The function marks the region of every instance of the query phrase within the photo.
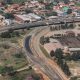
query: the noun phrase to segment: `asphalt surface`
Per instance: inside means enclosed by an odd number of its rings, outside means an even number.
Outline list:
[[[44,71],[43,72],[50,77],[51,80],[62,80],[59,75],[56,75],[58,74],[54,71],[53,70],[50,66],[45,64],[42,59],[39,58],[34,56],[34,55],[31,54],[33,53],[29,53],[32,51],[28,52],[27,52],[27,56],[30,57],[30,58],[33,63],[33,64],[38,65],[40,65],[38,66],[44,69]],[[29,37],[25,39],[28,41],[29,39]],[[27,51],[29,51],[29,50],[30,49],[26,48]],[[27,43],[26,41],[26,44],[28,47]]]
[[[26,56],[28,56],[32,62],[33,63],[36,65],[38,65],[47,76],[52,80],[65,80],[63,79],[62,79],[61,75],[57,72],[55,68],[54,69],[47,63],[47,59],[43,56],[44,57],[40,57],[38,53],[37,53],[32,45],[30,45],[32,37],[30,37],[31,36],[35,36],[35,35],[39,34],[40,31],[44,29],[45,28],[38,28],[40,29],[35,29],[33,34],[33,31],[32,34],[31,32],[29,37],[29,35],[29,33],[26,37],[25,43],[24,46],[26,44],[25,48],[27,52],[26,51]],[[36,47],[36,44],[35,45]],[[26,48],[26,46],[27,46],[27,47]],[[32,46],[32,47],[31,48],[31,46]]]

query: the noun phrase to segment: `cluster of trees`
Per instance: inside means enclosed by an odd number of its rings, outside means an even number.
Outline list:
[[[13,67],[14,66],[3,66],[5,67],[1,66],[0,67],[0,74],[3,76],[8,75],[9,76],[11,80],[24,80],[22,79],[26,76],[23,76],[23,73],[21,77],[19,74],[21,72],[17,72]],[[37,75],[33,76],[35,79],[36,80],[40,80],[38,75],[36,74]],[[32,67],[30,65],[27,70],[28,72],[28,70],[32,70]]]
[[[58,30],[63,29],[59,26],[57,26],[53,27],[55,26],[50,26],[50,31]]]
[[[66,4],[67,4],[71,1],[69,0],[54,0],[54,2],[58,3],[62,1]],[[42,0],[37,0],[40,1],[44,1]],[[48,0],[46,0],[46,1],[47,1]]]
[[[4,15],[5,19],[14,19],[14,15],[11,13],[5,13]]]
[[[49,3],[45,5],[45,9],[50,10],[52,10],[53,6],[53,3]]]
[[[49,37],[44,37],[43,35],[40,39],[40,42],[43,46],[45,43],[49,43]]]
[[[72,9],[68,9],[67,12],[67,14],[71,14],[72,13]]]
[[[53,8],[51,6],[47,5],[45,7],[46,10],[51,10]]]
[[[39,3],[44,3],[44,0],[38,0]]]
[[[69,23],[71,24],[62,22],[61,23],[60,25],[50,26],[50,31],[63,29],[73,29],[74,27],[74,23]]]
[[[5,67],[0,66],[0,74],[4,75],[7,74],[11,76],[12,74],[13,72],[14,74],[14,70],[12,66],[7,67],[9,66],[3,66]]]
[[[0,37],[3,38],[11,38],[11,34],[8,32],[4,32],[2,33],[1,33]]]
[[[74,28],[74,24],[72,23],[68,24],[70,23],[64,23],[64,25],[61,25],[61,28],[64,29]]]
[[[17,58],[25,58],[24,53],[21,51],[20,51],[14,55],[13,56]]]
[[[58,50],[57,48],[55,52],[53,51],[50,52],[51,57],[55,57],[54,58],[56,61],[58,65],[59,65],[66,75],[70,76],[71,74],[71,73],[67,64],[65,60],[64,59],[63,53],[64,54],[62,50],[59,48]]]
[[[26,14],[31,13],[32,13],[32,10],[30,9],[25,9]]]
[[[50,52],[50,56],[53,57],[54,57],[54,59],[57,63],[62,69],[66,75],[70,76],[71,74],[71,73],[67,64],[66,61],[71,61],[72,60],[76,61],[80,60],[80,53],[79,55],[80,52],[78,52],[71,54],[67,53],[64,57],[64,55],[63,51],[59,48],[60,49],[56,49],[55,53],[53,50]],[[71,78],[71,80],[72,80],[72,79]],[[75,79],[74,78],[74,80],[75,80]]]
[[[63,0],[65,4],[67,4],[71,1],[68,0]]]
[[[76,53],[71,54],[73,55],[68,54],[65,56],[65,60],[71,61],[72,60],[76,61],[80,60],[80,53],[79,55],[80,52],[76,52]]]
[[[7,31],[0,34],[0,37],[3,38],[9,38],[17,36],[18,38],[20,35],[18,31],[15,31],[15,32],[11,29]]]
[[[76,76],[73,77],[72,76],[70,80],[78,80],[78,77]]]
[[[61,1],[64,1],[65,4],[67,4],[71,1],[67,0],[53,0],[58,3]]]
[[[40,75],[38,74],[33,74],[31,75],[34,80],[41,80]]]
[[[59,3],[59,0],[55,0],[53,1]]]

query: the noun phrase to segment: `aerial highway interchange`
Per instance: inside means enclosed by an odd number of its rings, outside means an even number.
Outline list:
[[[39,41],[40,37],[46,34],[49,30],[48,28],[50,27],[48,25],[62,24],[60,23],[63,22],[72,23],[74,21],[75,22],[79,22],[80,20],[80,18],[66,18],[62,17],[60,18],[59,18],[51,20],[47,20],[36,22],[31,23],[27,23],[16,25],[5,27],[0,30],[0,34],[2,32],[4,32],[11,29],[14,30],[23,29],[28,28],[26,29],[31,28],[38,27],[36,28],[28,34],[26,35],[24,40],[23,43],[24,46],[23,47],[26,53],[26,58],[28,56],[33,64],[35,65],[35,64],[39,66],[37,67],[40,67],[45,74],[52,80],[68,80],[67,77],[63,74],[64,73],[60,71],[59,73],[59,71],[56,67],[55,69],[55,66],[51,66],[48,62],[48,60],[44,55],[40,49],[39,46]]]

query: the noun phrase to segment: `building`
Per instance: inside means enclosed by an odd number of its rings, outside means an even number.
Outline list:
[[[41,20],[41,17],[33,13],[31,13],[27,15],[30,16],[35,19],[37,20]]]
[[[25,15],[17,14],[15,15],[14,15],[16,20],[22,22],[22,23],[26,22],[30,22],[31,21],[31,17],[28,16],[24,14]]]
[[[80,53],[80,36],[77,34],[80,34],[80,33],[77,29],[77,31],[73,30],[74,31],[65,31],[58,33],[60,32],[52,33],[50,35],[47,35],[47,36],[51,37],[49,36],[52,35],[52,38],[50,38],[50,43],[48,43],[44,44],[44,47],[49,54],[53,49],[54,52],[57,48],[61,48],[65,53],[69,52],[70,53]]]
[[[14,15],[16,20],[22,22],[22,23],[27,22],[33,22],[37,21],[41,19],[42,18],[32,13],[28,13],[30,14],[16,14]]]
[[[14,22],[10,19],[5,19],[4,21],[6,25],[9,25],[13,23]]]

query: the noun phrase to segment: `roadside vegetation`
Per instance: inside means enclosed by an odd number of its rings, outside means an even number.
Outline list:
[[[50,58],[49,54],[48,53],[41,44],[40,47],[40,48],[45,56],[49,58]]]
[[[55,60],[56,63],[60,66],[64,73],[68,76],[72,76],[71,79],[72,80],[78,80],[78,76],[74,77],[73,74],[73,72],[72,74],[70,70],[71,68],[75,69],[76,67],[80,67],[79,63],[80,61],[80,54],[78,53],[72,53],[74,54],[66,53],[64,56],[64,52],[59,48],[58,50],[57,48],[55,52],[53,51],[50,52],[50,54],[53,60]]]
[[[30,76],[36,72],[34,70],[30,68],[27,70],[22,71],[17,73],[16,70],[20,69],[26,66],[28,66],[28,61],[26,57],[22,48],[22,42],[18,42],[23,39],[25,34],[27,34],[33,29],[28,30],[24,29],[26,30],[21,30],[15,31],[11,30],[4,32],[0,34],[0,73],[1,77],[0,75],[0,80],[23,80],[28,76]],[[35,74],[36,76],[37,78],[37,74]]]
[[[58,50],[57,48],[55,52],[53,51],[50,52],[51,57],[54,57],[55,62],[58,64],[66,75],[69,76],[71,75],[71,73],[67,64],[65,60],[63,55],[63,51],[59,48]]]

